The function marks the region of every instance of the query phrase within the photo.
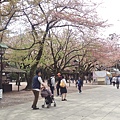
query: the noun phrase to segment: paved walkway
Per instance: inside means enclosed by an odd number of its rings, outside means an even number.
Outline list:
[[[58,107],[52,107],[48,109],[46,108],[34,111],[30,109],[31,104],[30,102],[23,104],[17,105],[12,107],[8,107],[3,109],[0,109],[0,120],[120,120],[120,90],[118,90],[115,88],[111,86],[102,86],[102,87],[86,90],[81,94],[76,93],[72,93],[68,95],[68,101],[66,102],[61,102],[59,97],[56,98],[57,106]],[[43,99],[39,101],[39,105],[40,107],[43,102]]]

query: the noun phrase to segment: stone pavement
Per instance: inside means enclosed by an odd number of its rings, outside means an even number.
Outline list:
[[[65,102],[59,101],[61,100],[60,97],[57,97],[56,99],[57,107],[52,107],[48,109],[46,108],[43,109],[41,107],[40,110],[34,110],[30,109],[31,103],[32,102],[29,102],[24,104],[16,105],[11,107],[3,108],[5,109],[0,109],[0,120],[120,120],[120,90],[118,90],[115,88],[111,86],[100,86],[102,87],[86,90],[82,92],[84,93],[80,94],[76,93],[72,93],[67,96],[68,101],[67,102],[63,101]],[[38,105],[41,106],[43,102],[43,100],[40,100]]]

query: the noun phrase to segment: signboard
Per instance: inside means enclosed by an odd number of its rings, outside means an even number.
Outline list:
[[[95,79],[97,81],[99,85],[104,85],[105,84],[105,80],[107,73],[106,71],[94,71],[93,74],[93,79]]]
[[[97,81],[104,81],[105,83],[105,77],[101,78],[97,78]]]
[[[2,99],[3,90],[1,88],[0,91],[0,99]]]
[[[94,71],[93,74],[93,78],[102,78],[106,77],[106,71]]]

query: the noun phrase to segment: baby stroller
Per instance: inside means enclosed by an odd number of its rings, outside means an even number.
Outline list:
[[[56,107],[56,103],[54,97],[48,89],[44,88],[42,88],[41,93],[41,97],[46,99],[45,100],[45,101],[43,105],[42,104],[42,108],[46,107],[44,106],[47,105],[47,108],[51,108],[50,107],[53,102],[54,106],[55,107]]]

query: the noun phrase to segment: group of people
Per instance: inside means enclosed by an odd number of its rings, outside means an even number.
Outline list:
[[[119,88],[120,80],[120,76],[113,76],[115,77],[111,77],[110,80],[110,84],[114,84],[112,85],[115,86],[115,83],[118,90]]]
[[[54,94],[55,88],[56,86],[57,92],[57,96],[61,96],[62,100],[61,98],[62,101],[67,101],[66,97],[67,91],[67,86],[66,81],[64,76],[63,76],[59,73],[58,72],[57,76],[55,80],[55,75],[53,74],[48,81],[48,82],[47,86],[42,80],[41,75],[41,71],[37,70],[36,69],[36,74],[33,79],[32,85],[32,89],[34,96],[34,100],[32,105],[32,109],[35,110],[39,109],[37,106],[37,104],[38,100],[41,87],[42,86],[45,88],[50,87],[50,89],[53,96]]]
[[[48,86],[49,86],[52,93],[54,96],[55,86],[57,90],[57,96],[61,96],[62,97],[62,101],[67,101],[66,98],[67,89],[67,85],[65,77],[63,76],[59,73],[58,72],[57,77],[55,81],[55,75],[53,74],[48,81]]]

